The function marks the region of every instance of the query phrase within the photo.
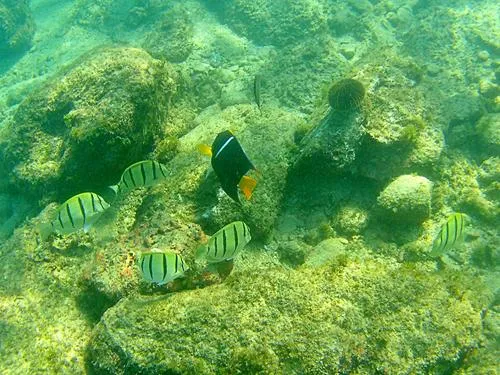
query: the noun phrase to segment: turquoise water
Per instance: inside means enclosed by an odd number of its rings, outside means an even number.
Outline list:
[[[336,1],[332,0],[182,1],[22,1],[0,0],[0,223],[0,374],[495,374],[498,370],[499,305],[500,93],[498,78],[500,41],[498,6],[495,1]]]

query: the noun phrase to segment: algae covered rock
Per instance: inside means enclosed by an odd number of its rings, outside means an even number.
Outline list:
[[[403,175],[398,177],[387,186],[380,194],[377,200],[379,206],[390,219],[402,223],[420,223],[430,216],[432,183],[426,178],[421,176]]]
[[[242,34],[260,44],[270,44],[281,46],[303,39],[307,36],[316,34],[322,30],[326,30],[327,22],[325,1],[315,0],[302,1],[298,0],[287,0],[279,2],[268,0],[261,0],[250,2],[245,0],[225,1],[209,0],[209,6],[217,12],[221,19],[237,32]]]
[[[28,0],[0,0],[0,56],[10,53],[25,49],[30,46],[35,29],[35,25],[31,13]]]
[[[56,193],[66,195],[82,190],[114,183],[123,169],[150,151],[156,138],[163,133],[162,125],[167,115],[170,101],[175,92],[176,74],[168,64],[154,59],[143,50],[131,48],[113,48],[101,51],[96,50],[53,83],[32,94],[19,107],[12,122],[0,137],[1,153],[4,160],[3,169],[23,191],[45,196]]]
[[[305,374],[332,373],[373,373],[380,371],[387,373],[438,371],[443,366],[455,366],[460,358],[481,343],[481,323],[480,312],[484,296],[472,290],[462,273],[439,273],[370,258],[360,262],[347,260],[341,265],[313,268],[303,267],[295,271],[286,270],[258,256],[251,256],[251,261],[231,275],[224,284],[165,296],[135,297],[124,299],[106,312],[94,331],[87,353],[87,363],[96,374],[153,373],[233,374],[242,373]]]

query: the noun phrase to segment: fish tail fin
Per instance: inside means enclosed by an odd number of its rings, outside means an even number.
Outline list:
[[[254,178],[247,176],[243,176],[239,184],[240,188],[244,195],[247,200],[251,200],[250,199],[256,186],[257,182]]]
[[[52,226],[48,223],[45,222],[38,225],[37,229],[39,234],[42,241],[44,241],[49,237],[52,232]]]
[[[108,187],[115,193],[115,195],[118,194],[119,190],[119,187],[117,183],[116,185],[112,185]]]
[[[197,150],[202,154],[206,156],[212,157],[212,152],[211,147],[205,144],[198,144],[197,146]]]
[[[202,244],[196,249],[195,258],[198,261],[204,259],[205,257],[207,246],[206,244]]]

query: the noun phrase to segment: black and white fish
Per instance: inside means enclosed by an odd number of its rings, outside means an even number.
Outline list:
[[[151,160],[146,160],[137,162],[126,168],[117,184],[109,187],[117,193],[127,192],[139,187],[149,187],[161,182],[167,178],[168,174],[167,168],[161,163]]]
[[[465,215],[461,213],[454,213],[448,217],[447,221],[442,226],[438,234],[433,242],[433,246],[430,255],[434,257],[439,256],[443,254],[447,251],[456,246],[462,242],[464,237],[465,221]]]
[[[44,240],[53,232],[60,234],[69,234],[82,229],[86,232],[95,224],[105,210],[109,208],[109,204],[98,194],[90,192],[84,192],[70,198],[61,205],[58,209],[55,219],[48,223],[44,223],[40,225],[39,230],[42,240]]]
[[[225,226],[210,237],[207,244],[199,248],[197,255],[198,259],[204,258],[209,263],[216,263],[231,260],[235,258],[248,243],[251,239],[250,228],[243,221],[235,221]]]
[[[142,275],[145,280],[158,285],[164,285],[184,275],[184,274],[189,268],[179,254],[172,252],[145,252],[140,255],[139,262],[139,267]]]
[[[257,183],[255,179],[246,175],[251,170],[257,170],[244,151],[236,137],[228,130],[218,134],[213,142],[212,147],[205,145],[199,145],[198,147],[201,152],[211,157],[211,164],[221,184],[222,188],[230,198],[239,203],[240,201],[238,191],[238,185],[246,199],[250,199]]]

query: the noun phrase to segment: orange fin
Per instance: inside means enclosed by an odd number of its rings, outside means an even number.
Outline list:
[[[212,156],[212,152],[211,147],[205,144],[198,144],[197,146],[197,150],[202,154],[210,157]]]
[[[247,176],[243,176],[239,184],[240,188],[244,195],[248,201],[251,197],[254,189],[255,189],[257,182],[254,178]]]

